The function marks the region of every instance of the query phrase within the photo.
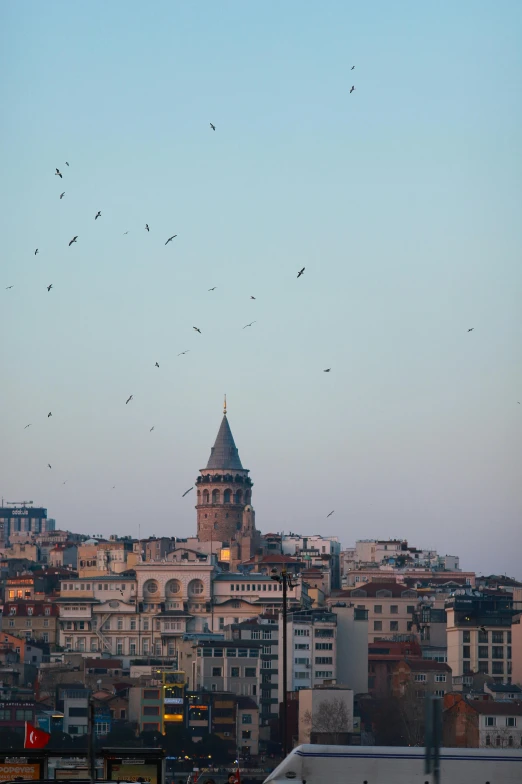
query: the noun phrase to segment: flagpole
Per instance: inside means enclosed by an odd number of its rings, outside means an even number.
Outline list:
[[[91,696],[88,705],[88,752],[89,776],[91,784],[95,784],[96,779],[95,762],[95,732],[94,709],[94,701]]]

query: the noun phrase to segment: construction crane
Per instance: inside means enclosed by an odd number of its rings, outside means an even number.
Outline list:
[[[8,505],[24,507],[28,505],[32,505],[34,501],[30,500],[32,501],[11,502],[6,501],[5,503]]]

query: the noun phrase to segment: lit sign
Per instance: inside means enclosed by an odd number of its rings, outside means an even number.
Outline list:
[[[164,701],[165,704],[169,704],[182,705],[183,703],[183,698],[165,698]]]
[[[12,515],[28,516],[30,512],[26,509],[12,509],[11,512]]]

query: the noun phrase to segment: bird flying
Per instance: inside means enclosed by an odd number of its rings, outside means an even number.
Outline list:
[[[243,329],[244,329],[251,326],[255,323],[257,322],[255,321],[252,322],[244,326]]]
[[[48,464],[48,466],[51,470],[52,467],[51,464]]]
[[[327,516],[327,520],[332,514],[333,516],[333,514],[335,510],[332,510]]]
[[[184,494],[183,492],[182,498],[186,496],[193,488],[192,486],[191,488],[190,488],[186,491],[185,492]]]
[[[355,66],[353,66],[352,65],[351,70],[354,70]]]
[[[154,366],[159,368],[160,367],[158,362],[157,362],[154,364],[156,365]]]
[[[256,300],[256,297],[255,297],[251,295],[250,294],[250,299],[255,300]]]
[[[200,329],[198,327],[194,326],[193,329],[199,333],[202,334]],[[183,353],[185,353],[184,351]]]
[[[78,237],[78,235],[77,235],[75,236],[74,236],[72,240],[69,242],[69,246],[71,246],[74,242],[75,244]]]
[[[176,356],[180,356],[185,354],[189,352],[191,350],[187,350],[182,352],[181,352]]]
[[[37,255],[39,251],[38,252],[38,247],[35,251],[34,255]]]
[[[214,291],[217,287],[213,287],[208,290],[210,293],[210,291]]]
[[[155,428],[155,426],[151,427],[149,432],[152,432]]]
[[[52,416],[52,412],[49,412],[48,414],[48,418]]]
[[[95,216],[95,220],[97,220],[99,216],[100,218],[101,216],[101,211],[98,211],[96,215]]]
[[[133,399],[133,395],[132,395],[126,400],[126,404],[127,404]]]
[[[210,126],[213,131],[217,130],[216,129],[215,126],[211,123],[210,122]]]
[[[298,278],[304,273],[305,269],[305,267],[303,267],[298,273],[297,278]]]
[[[32,425],[30,424],[29,424],[25,426],[24,429],[26,429]]]
[[[481,632],[486,633],[486,631],[487,631],[485,626],[480,626],[479,629]]]
[[[53,288],[53,284],[51,284],[47,286],[47,290],[48,292]]]
[[[66,480],[61,484],[65,485],[66,484],[68,480]]]
[[[13,285],[9,285],[11,286],[6,287],[6,290],[12,289],[13,287]]]
[[[62,178],[62,175],[58,168],[57,169],[56,167],[55,176],[60,176],[58,177]]]
[[[166,241],[165,245],[166,245],[170,242],[176,237],[177,237],[177,235],[173,235]]]
[[[355,88],[356,89],[353,85],[350,90],[350,95],[354,90],[355,92]]]
[[[67,161],[65,162],[68,167],[69,165],[69,164]]]
[[[145,228],[148,232],[150,231],[148,223],[147,225],[146,223]]]
[[[474,330],[474,328],[469,328],[467,331],[468,333]]]
[[[60,197],[60,201],[61,200],[65,194],[65,192],[62,192],[60,195],[59,199]]]
[[[329,369],[324,369],[324,371],[322,372],[329,373],[331,370],[331,368],[327,368]]]
[[[123,235],[127,235],[129,232],[129,231],[127,231],[123,233],[125,234]]]

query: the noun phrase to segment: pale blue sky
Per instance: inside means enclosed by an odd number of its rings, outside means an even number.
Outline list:
[[[195,531],[194,493],[180,499],[205,464],[220,423],[223,392],[228,394],[230,422],[244,465],[252,471],[258,528],[338,534],[346,546],[357,538],[404,536],[416,545],[460,555],[463,568],[522,576],[521,473],[522,416],[521,237],[521,3],[460,0],[456,3],[311,1],[192,2],[116,0],[83,3],[4,0],[0,9],[2,192],[0,208],[2,405],[0,490],[8,500],[31,499],[47,508],[60,526],[80,531],[189,535]]]

